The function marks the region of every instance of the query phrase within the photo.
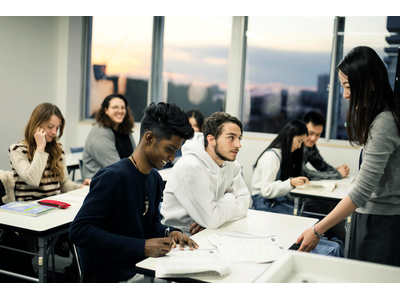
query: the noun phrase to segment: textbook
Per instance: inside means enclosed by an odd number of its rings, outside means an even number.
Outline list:
[[[335,181],[328,180],[326,181],[320,180],[322,181],[309,181],[309,183],[305,184],[306,185],[296,187],[296,189],[302,190],[305,191],[311,191],[327,193],[331,193],[337,186],[337,182]]]
[[[39,203],[27,202],[18,201],[16,202],[11,202],[0,206],[0,211],[4,211],[9,212],[26,215],[36,217],[53,210],[58,208],[54,207],[46,206],[38,204]]]
[[[324,194],[329,193],[331,193],[339,186],[341,190],[346,189],[350,189],[352,185],[352,184],[355,180],[355,176],[349,176],[347,177],[342,179],[334,180],[321,180],[309,181],[309,183],[302,186],[300,186],[296,187],[293,191],[297,193],[302,193],[307,194],[310,192],[315,192]]]

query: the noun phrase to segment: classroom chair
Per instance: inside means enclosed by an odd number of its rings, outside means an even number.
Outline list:
[[[88,283],[93,282],[93,277],[89,269],[91,264],[90,255],[87,251],[79,247],[78,247],[74,244],[72,244],[73,252],[76,259],[78,270],[78,282],[81,283]]]
[[[71,153],[79,153],[83,152],[84,148],[85,147],[71,147],[70,149]]]
[[[71,154],[72,153],[82,153],[84,149],[84,147],[70,147]],[[73,169],[72,172],[72,181],[75,181],[75,169]],[[82,181],[83,181],[82,169],[80,164],[82,163],[80,162],[79,161],[79,165],[81,173]]]
[[[1,195],[0,200],[0,205],[5,204],[11,202],[16,202],[15,198],[14,189],[15,183],[13,177],[13,172],[9,171],[0,170],[0,191]]]

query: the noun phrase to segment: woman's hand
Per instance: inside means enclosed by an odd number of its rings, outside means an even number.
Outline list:
[[[35,134],[34,132],[34,137],[36,144],[36,150],[44,151],[47,143],[46,138],[46,133],[43,128],[38,127],[36,130]]]
[[[318,245],[320,238],[318,238],[316,234],[313,232],[312,228],[307,228],[296,241],[295,243],[297,244],[301,243],[300,247],[299,247],[298,251],[302,251],[309,252],[315,248]]]
[[[307,183],[309,183],[309,181],[307,177],[300,176],[300,177],[291,178],[290,181],[291,186],[298,187],[296,186],[301,186]]]
[[[89,186],[91,182],[91,179],[85,179],[81,186],[79,187],[82,188],[84,186],[88,185]]]

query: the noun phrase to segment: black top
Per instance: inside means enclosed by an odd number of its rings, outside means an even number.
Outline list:
[[[3,203],[1,198],[3,198],[6,194],[6,192],[3,184],[1,180],[0,181],[0,205],[1,205],[5,204]]]
[[[133,147],[129,137],[130,136],[125,134],[119,133],[119,132],[112,129],[113,132],[115,137],[115,142],[116,148],[121,159],[126,158],[128,158],[133,152]]]
[[[71,242],[80,248],[82,262],[86,267],[90,266],[95,282],[117,282],[129,280],[136,274],[135,265],[145,258],[144,253],[146,239],[165,237],[168,226],[161,224],[159,211],[158,209],[162,194],[162,178],[156,170],[152,170],[146,175],[137,170],[129,159],[123,159],[118,162],[99,170],[93,178],[90,185],[90,191],[70,227],[69,235]],[[145,208],[144,200],[147,195],[149,203],[148,211],[144,216]],[[170,231],[175,228],[171,227]]]

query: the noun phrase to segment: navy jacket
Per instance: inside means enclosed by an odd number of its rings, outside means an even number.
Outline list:
[[[167,226],[161,225],[158,208],[162,193],[162,179],[156,170],[152,170],[149,174],[145,175],[138,171],[129,159],[122,160],[100,170],[92,180],[89,191],[80,210],[71,225],[69,236],[72,243],[90,253],[91,267],[96,282],[118,282],[127,280],[135,275],[135,264],[144,259],[144,248],[146,239],[165,236]],[[146,192],[148,194],[149,204],[148,212],[143,216],[145,210],[144,201]]]

